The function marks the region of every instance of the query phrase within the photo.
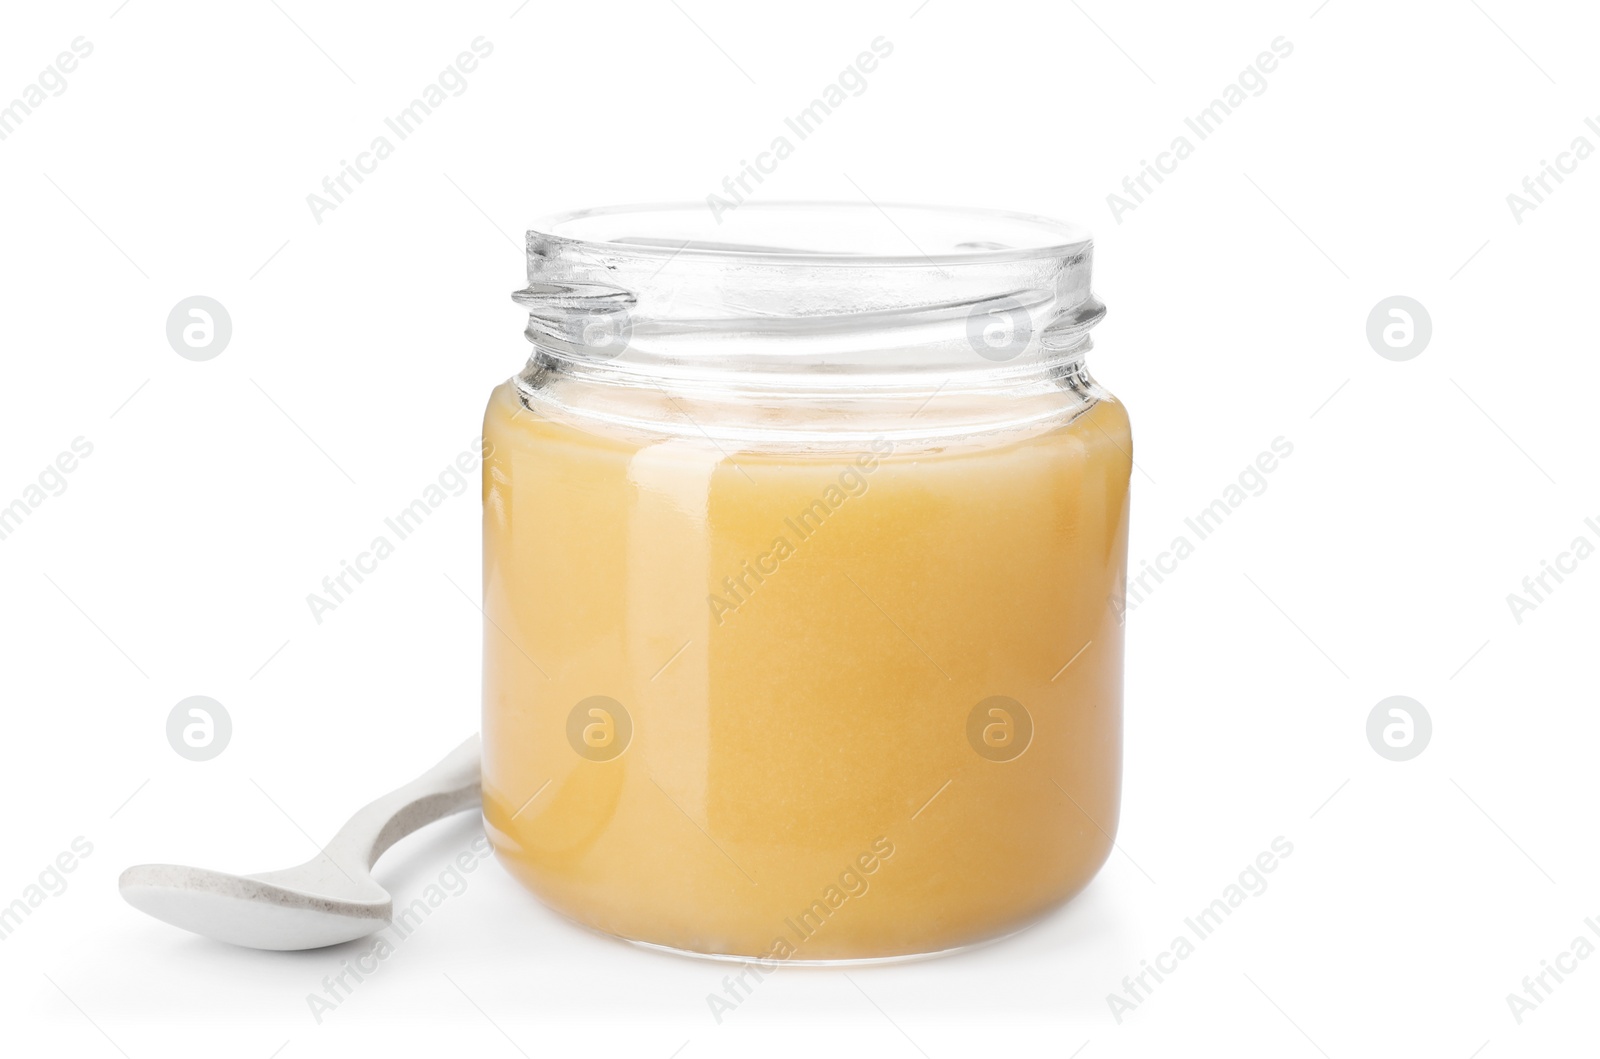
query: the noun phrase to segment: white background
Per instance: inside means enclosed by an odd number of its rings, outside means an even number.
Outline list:
[[[94,51],[0,146],[1,505],[14,500],[80,435],[94,451],[0,548],[5,833],[0,904],[11,902],[79,835],[94,851],[0,946],[0,1048],[11,1054],[333,1056],[378,1042],[491,1056],[828,1054],[1166,1056],[1212,1047],[1273,1056],[1542,1056],[1594,1049],[1600,958],[1590,958],[1518,1025],[1505,1000],[1600,917],[1593,661],[1600,559],[1586,561],[1519,623],[1505,600],[1597,517],[1594,298],[1599,160],[1587,160],[1518,224],[1506,199],[1600,115],[1596,14],[1582,6],[1458,0],[1195,4],[956,2],[741,4],[723,0],[415,5],[107,1],[9,6],[0,38],[0,103],[18,93],[80,35]],[[438,759],[477,723],[479,516],[473,489],[452,500],[319,626],[304,599],[470,444],[489,388],[520,367],[523,222],[569,206],[706,197],[882,34],[894,52],[756,194],[1016,208],[1085,222],[1097,233],[1096,289],[1110,306],[1090,367],[1131,409],[1137,442],[1132,557],[1152,559],[1278,435],[1294,454],[1129,617],[1125,801],[1118,853],[1079,900],[1028,934],[957,958],[849,973],[784,969],[719,1026],[707,1008],[726,968],[644,952],[578,931],[538,905],[490,861],[338,1010],[315,1022],[305,1000],[358,949],[277,955],[225,948],[147,920],[119,901],[114,879],[131,862],[170,860],[249,872],[301,861],[359,804]],[[1105,1001],[1280,834],[1295,848],[1256,896],[1119,1025]],[[305,200],[480,35],[494,54],[336,210],[315,221]],[[1106,199],[1281,35],[1294,52],[1144,203],[1115,220]],[[408,900],[469,843],[475,824],[463,817],[407,842],[380,865],[380,879]],[[235,730],[221,757],[194,764],[167,746],[167,712],[196,693],[224,703]],[[226,305],[234,336],[214,361],[181,360],[164,335],[169,310],[196,293]],[[1414,761],[1385,761],[1364,734],[1373,704],[1400,693],[1425,704],[1434,736]],[[1434,336],[1415,360],[1383,360],[1365,338],[1368,312],[1396,293],[1426,306]]]

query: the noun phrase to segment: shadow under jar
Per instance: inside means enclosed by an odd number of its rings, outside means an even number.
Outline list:
[[[1087,375],[1088,330],[1105,311],[1090,291],[1091,241],[1081,228],[1033,217],[979,211],[793,203],[743,206],[714,223],[704,206],[632,207],[563,214],[528,232],[528,366],[491,394],[484,433],[485,586],[484,817],[501,863],[556,911],[607,935],[696,954],[795,961],[876,960],[946,951],[1016,932],[1082,890],[1108,857],[1119,811],[1124,588],[1132,443],[1124,407]]]

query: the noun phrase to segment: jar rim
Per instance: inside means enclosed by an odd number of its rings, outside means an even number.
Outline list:
[[[708,261],[874,267],[983,264],[1073,257],[1092,247],[1092,234],[1080,225],[1016,211],[867,201],[774,200],[723,208],[690,202],[625,204],[560,212],[535,220],[526,231],[528,250],[585,247],[657,260],[688,256]]]

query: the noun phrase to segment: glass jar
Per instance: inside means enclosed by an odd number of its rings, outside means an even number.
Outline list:
[[[484,823],[503,864],[553,909],[607,935],[696,954],[802,962],[892,958],[950,950],[1013,933],[1068,900],[1092,878],[1110,852],[1119,810],[1124,591],[1131,445],[1125,409],[1087,374],[1088,330],[1105,312],[1090,290],[1091,238],[1078,227],[1017,214],[872,205],[750,203],[715,220],[703,206],[635,207],[568,213],[527,232],[529,363],[491,395],[486,417]]]

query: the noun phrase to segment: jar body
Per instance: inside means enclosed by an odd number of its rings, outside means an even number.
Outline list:
[[[1131,443],[1124,408],[1077,369],[1054,373],[1025,425],[915,441],[867,432],[798,447],[725,436],[692,405],[668,396],[629,421],[694,422],[705,429],[617,430],[606,417],[586,418],[584,384],[551,372],[530,372],[495,390],[485,419],[485,825],[503,864],[555,910],[606,934],[695,953],[799,961],[888,958],[949,950],[1008,934],[1052,910],[1087,884],[1110,853],[1120,802],[1123,631],[1118,610],[1125,578]],[[909,399],[893,416],[917,415]],[[975,402],[1017,400],[1001,392]]]

